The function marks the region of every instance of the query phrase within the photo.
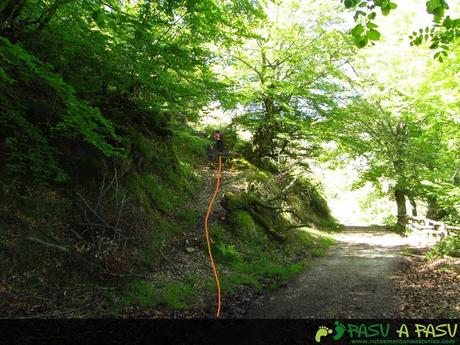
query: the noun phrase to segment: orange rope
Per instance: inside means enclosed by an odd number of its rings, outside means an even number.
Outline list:
[[[220,182],[222,162],[222,158],[223,157],[219,156],[217,177],[216,188],[213,196],[210,202],[205,219],[205,235],[207,243],[209,256],[213,270],[216,283],[217,287],[218,297],[217,318],[221,317],[220,316],[221,302],[221,289],[218,275],[216,266],[213,259],[210,240],[208,230],[208,219],[212,210],[214,203],[219,191],[220,186]]]

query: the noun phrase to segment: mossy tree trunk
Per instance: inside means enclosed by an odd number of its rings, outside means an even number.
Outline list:
[[[286,240],[286,236],[277,230],[263,214],[266,211],[272,210],[276,218],[277,216],[275,208],[266,205],[255,195],[251,193],[247,194],[236,195],[233,193],[225,193],[221,203],[224,208],[230,215],[236,211],[243,210],[249,213],[255,223],[259,225],[266,233],[279,242],[283,242]]]

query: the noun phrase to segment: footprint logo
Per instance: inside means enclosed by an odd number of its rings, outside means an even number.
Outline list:
[[[333,339],[337,341],[338,340],[342,338],[344,334],[346,329],[344,325],[338,321],[335,321],[335,333],[336,333],[333,338]]]
[[[322,337],[329,335],[327,334],[332,334],[333,331],[327,327],[325,326],[319,326],[319,328],[317,332],[316,331],[315,340],[318,343],[320,343]]]

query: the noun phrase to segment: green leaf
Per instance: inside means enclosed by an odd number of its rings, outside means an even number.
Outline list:
[[[391,11],[389,7],[383,8],[382,6],[381,11],[383,16],[387,16],[390,12]]]
[[[351,8],[355,6],[356,5],[356,1],[354,0],[345,0],[344,3],[345,7],[347,8]]]
[[[359,24],[357,25],[353,28],[351,32],[354,37],[358,37],[364,32],[364,28],[363,25]]]
[[[382,0],[380,6],[383,10],[383,8],[388,8],[390,3],[390,1],[388,0]]]
[[[367,36],[369,40],[376,41],[380,39],[381,35],[379,31],[371,29],[367,32]]]
[[[357,36],[354,38],[354,42],[357,47],[360,48],[364,48],[368,43],[368,37],[364,35],[362,36]]]
[[[442,24],[442,25],[448,29],[452,27],[453,26],[453,22],[451,18],[448,15],[444,20]]]
[[[360,15],[364,16],[367,14],[364,12],[359,10],[357,11],[356,12],[354,16],[354,20],[357,21]]]
[[[433,11],[433,15],[434,14],[436,19],[440,20],[444,16],[445,10],[442,6],[438,7]]]
[[[377,25],[376,24],[372,22],[368,22],[367,25],[368,28],[371,29],[375,29],[379,26]]]
[[[422,42],[423,37],[422,36],[418,36],[417,38],[413,40],[414,45],[419,46]]]
[[[437,8],[441,6],[440,0],[428,0],[426,4],[427,12],[431,14],[434,13],[434,12]]]

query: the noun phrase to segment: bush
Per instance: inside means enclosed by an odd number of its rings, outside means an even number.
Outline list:
[[[383,220],[383,224],[389,227],[395,227],[397,223],[397,217],[394,215],[393,214],[386,216]]]
[[[460,257],[460,234],[456,234],[445,238],[438,243],[431,249],[427,252],[427,257],[432,260],[438,258],[443,258],[447,256]]]
[[[236,260],[241,257],[240,256],[234,245],[227,245],[223,243],[219,244],[214,245],[215,251],[215,255],[216,261],[220,262],[225,263],[231,262]]]

